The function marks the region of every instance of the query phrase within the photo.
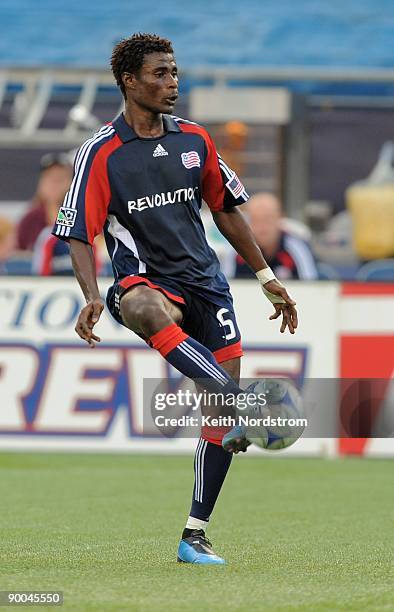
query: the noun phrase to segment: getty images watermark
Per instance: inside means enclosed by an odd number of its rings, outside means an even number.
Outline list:
[[[299,402],[282,402],[280,398],[260,393],[261,387],[256,389],[256,384],[270,379],[242,379],[238,385],[245,391],[237,395],[208,391],[211,380],[200,380],[196,386],[191,380],[177,377],[162,379],[143,379],[143,404],[141,408],[140,434],[149,437],[172,437],[195,438],[199,436],[201,427],[233,427],[239,424],[256,430],[260,427],[277,431],[279,436],[292,435],[292,429],[302,431],[303,438],[394,438],[394,379],[315,379],[307,378],[300,380],[279,379],[286,386],[295,388]],[[256,393],[248,391],[252,386]]]
[[[212,427],[234,427],[239,425],[251,428],[261,427],[270,428],[277,427],[282,428],[307,427],[307,418],[283,416],[275,413],[275,404],[271,406],[265,393],[241,393],[236,395],[231,393],[224,394],[205,391],[194,392],[189,389],[179,389],[175,392],[157,392],[153,398],[152,415],[154,423],[157,428],[189,428]],[[204,414],[204,408],[211,411],[217,409],[215,414]],[[174,409],[183,413],[174,415]]]

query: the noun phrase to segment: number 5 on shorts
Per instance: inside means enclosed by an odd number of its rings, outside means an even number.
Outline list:
[[[216,315],[219,323],[223,326],[224,330],[228,330],[225,336],[224,336],[226,340],[230,340],[236,337],[236,333],[233,321],[232,322],[231,318],[225,319],[225,315],[230,311],[226,308],[221,308]]]

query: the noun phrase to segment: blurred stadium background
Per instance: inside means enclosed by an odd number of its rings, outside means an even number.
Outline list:
[[[114,43],[136,31],[152,31],[172,39],[180,71],[180,98],[175,114],[204,124],[211,131],[225,159],[235,167],[251,195],[269,192],[282,203],[281,231],[300,240],[312,255],[317,274],[303,273],[302,254],[293,253],[293,264],[280,266],[300,309],[300,328],[294,338],[280,336],[276,326],[266,320],[270,310],[253,279],[236,278],[231,280],[245,351],[242,376],[286,375],[303,385],[310,378],[381,378],[387,382],[372,411],[377,418],[362,428],[364,437],[341,439],[334,436],[302,440],[282,455],[393,457],[392,437],[368,437],[381,430],[394,432],[393,399],[388,382],[394,370],[394,105],[394,4],[388,0],[265,2],[257,0],[184,3],[172,0],[149,7],[145,2],[120,0],[57,3],[2,0],[0,9],[0,164],[0,450],[47,451],[137,451],[173,454],[191,450],[196,441],[143,436],[142,378],[167,374],[160,357],[105,316],[98,329],[104,343],[97,351],[87,351],[74,334],[74,322],[83,301],[75,280],[70,278],[68,254],[49,244],[46,214],[41,214],[41,238],[22,250],[17,227],[24,215],[47,204],[37,200],[37,184],[54,159],[43,155],[70,155],[102,122],[110,121],[123,107],[107,63]],[[372,497],[357,488],[357,466],[339,464],[333,487],[347,500],[340,474],[349,473],[355,496],[366,501],[360,533],[378,507],[366,505],[385,493],[392,463],[382,464],[381,470],[368,464]],[[16,481],[39,504],[30,483],[39,482],[47,461],[40,456],[13,460],[2,457],[4,496],[8,494],[13,468],[19,475]],[[102,473],[109,483],[116,471],[116,461],[104,468],[103,458],[91,457],[82,477],[75,462],[77,490],[65,479],[71,495],[79,496],[93,474],[99,490]],[[283,468],[271,466],[266,472],[269,504],[264,512],[275,515],[275,488],[280,484],[289,495],[290,503],[297,504],[297,486],[290,491]],[[207,234],[230,276],[238,276],[235,256],[205,216]],[[295,482],[318,491],[335,467],[305,469],[296,462]],[[342,425],[336,419],[337,396],[313,410],[322,411],[339,436]],[[46,473],[50,489],[63,469],[74,469],[66,459],[54,459],[54,471]],[[102,291],[111,283],[108,263],[98,243]],[[153,465],[139,457],[142,477],[149,479]],[[293,557],[302,565],[307,582],[312,574],[294,546]],[[305,543],[295,542],[313,555],[314,540],[305,533]],[[112,495],[118,495],[129,475],[114,481]],[[325,504],[326,520],[345,509]],[[173,463],[173,468],[188,491],[182,465]],[[276,551],[278,539],[273,537],[261,547]],[[373,609],[371,599],[362,607],[349,600],[354,609]],[[67,525],[74,510],[60,514]],[[77,588],[71,581],[67,586],[75,595],[78,608]],[[318,611],[320,599],[314,596],[311,609]],[[18,506],[18,487],[10,498]],[[337,576],[326,580],[335,589]],[[361,550],[359,564],[368,565]],[[346,587],[337,593],[346,601]],[[380,552],[379,535],[372,536]],[[132,508],[132,499],[119,497]],[[341,609],[337,601],[328,609]],[[288,603],[294,603],[289,586]],[[23,566],[23,555],[14,562]]]
[[[173,39],[181,75],[177,115],[201,122],[211,130],[224,157],[237,170],[251,194],[270,193],[282,202],[283,214],[278,223],[281,231],[299,241],[291,255],[282,252],[276,272],[289,282],[300,308],[301,326],[295,339],[282,338],[264,319],[268,311],[253,280],[235,278],[232,283],[246,351],[243,377],[282,373],[297,379],[336,377],[390,377],[393,369],[393,329],[392,320],[394,284],[394,70],[391,40],[394,12],[391,2],[322,3],[302,0],[292,12],[290,3],[249,1],[241,7],[234,2],[199,2],[185,13],[182,2],[167,2],[149,16],[142,2],[84,3],[70,2],[53,7],[52,3],[4,2],[0,10],[5,32],[0,44],[0,196],[2,373],[0,381],[3,397],[0,427],[2,446],[42,448],[63,443],[65,448],[158,448],[184,448],[184,441],[141,441],[141,396],[137,384],[147,373],[164,376],[163,364],[134,337],[106,318],[100,326],[105,345],[93,355],[77,342],[72,326],[82,300],[75,281],[63,277],[71,273],[69,255],[49,235],[50,222],[59,203],[59,185],[48,182],[47,191],[58,194],[53,201],[39,190],[53,165],[69,164],[78,146],[103,122],[108,121],[122,110],[122,101],[107,64],[114,42],[136,30],[158,32]],[[305,440],[293,450],[313,452],[393,452],[388,440],[363,443],[315,443]],[[204,212],[207,233],[229,276],[245,276],[245,270]],[[85,390],[81,381],[86,367],[102,370],[105,351],[112,366],[107,368],[102,389]],[[103,293],[110,282],[110,265],[98,244]],[[61,394],[63,403],[57,401],[60,383],[74,392]],[[261,224],[268,223],[261,208]]]

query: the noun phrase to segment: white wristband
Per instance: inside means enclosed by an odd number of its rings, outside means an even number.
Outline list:
[[[276,304],[286,303],[283,298],[272,293],[267,290],[264,285],[272,280],[276,280],[278,284],[281,284],[276,278],[271,268],[267,267],[255,273],[260,283],[264,294],[271,303]]]
[[[256,271],[256,276],[262,285],[264,285],[268,282],[272,280],[275,280],[276,278],[274,273],[270,267],[266,267],[257,272]]]

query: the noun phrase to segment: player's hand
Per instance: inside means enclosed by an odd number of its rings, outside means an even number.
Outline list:
[[[104,304],[100,297],[88,303],[81,311],[79,315],[75,330],[78,335],[89,344],[91,348],[95,348],[96,342],[100,342],[102,339],[93,333],[93,328],[98,321],[104,308]]]
[[[265,283],[262,287],[263,291],[267,298],[272,302],[276,312],[268,318],[271,320],[276,319],[282,315],[282,322],[279,332],[284,333],[287,327],[292,335],[294,334],[298,324],[298,319],[296,307],[296,303],[289,295],[285,287],[275,279]]]

